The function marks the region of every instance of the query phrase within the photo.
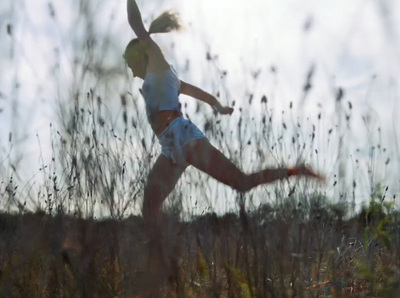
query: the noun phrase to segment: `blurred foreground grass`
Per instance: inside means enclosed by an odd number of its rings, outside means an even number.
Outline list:
[[[368,297],[396,297],[400,290],[400,216],[388,204],[372,199],[369,207],[361,211],[357,216],[345,219],[346,210],[340,205],[326,205],[321,197],[310,198],[310,206],[306,208],[295,205],[289,197],[282,208],[264,204],[250,214],[242,208],[239,216],[231,213],[220,217],[212,213],[197,217],[189,222],[180,221],[171,216],[165,216],[165,244],[167,258],[177,260],[179,267],[178,279],[174,283],[161,288],[160,296],[177,297],[342,297],[350,295]],[[59,213],[52,216],[40,211],[18,215],[0,214],[0,297],[145,297],[152,285],[152,280],[146,267],[146,237],[141,216],[131,216],[122,220],[106,220],[84,219]]]

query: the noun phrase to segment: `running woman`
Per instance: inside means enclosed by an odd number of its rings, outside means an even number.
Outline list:
[[[161,224],[161,207],[163,202],[174,188],[178,180],[187,167],[191,165],[216,179],[240,192],[246,192],[261,184],[269,183],[292,176],[304,176],[320,179],[320,176],[304,165],[293,168],[268,168],[252,174],[247,174],[242,171],[209,142],[205,136],[194,124],[183,117],[181,110],[181,105],[178,98],[181,93],[208,104],[221,114],[230,115],[234,112],[233,108],[221,105],[216,97],[203,90],[180,79],[174,69],[166,60],[159,46],[151,37],[151,33],[161,33],[180,29],[178,17],[173,13],[166,12],[153,21],[148,31],[144,26],[139,8],[134,0],[127,0],[128,21],[137,37],[129,42],[124,53],[124,57],[134,76],[143,80],[142,93],[145,101],[148,120],[161,145],[161,152],[149,174],[144,191],[143,214],[145,224],[150,234],[150,238],[154,240],[154,246],[159,246],[157,238],[161,237],[159,232]]]

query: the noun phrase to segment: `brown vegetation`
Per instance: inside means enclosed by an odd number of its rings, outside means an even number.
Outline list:
[[[323,206],[318,202],[323,198],[314,198],[311,209],[295,208],[289,201],[283,209],[264,205],[254,212],[248,213],[241,209],[240,216],[229,214],[219,217],[213,213],[198,217],[189,222],[178,221],[171,217],[165,217],[165,236],[166,258],[179,264],[179,279],[160,288],[160,296],[178,297],[302,297],[332,295],[336,297],[352,295],[383,297],[395,297],[400,289],[399,271],[400,265],[400,219],[398,214],[380,209],[372,204],[357,217],[346,219],[340,206]],[[134,216],[121,220],[105,220],[83,219],[60,214],[53,216],[38,212],[17,215],[1,214],[0,219],[0,294],[4,297],[145,297],[152,285],[151,275],[146,267],[147,250],[142,218]]]

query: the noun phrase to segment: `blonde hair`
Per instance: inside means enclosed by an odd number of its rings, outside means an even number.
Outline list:
[[[149,30],[149,34],[158,33],[167,33],[171,31],[176,30],[177,31],[181,29],[181,25],[180,21],[179,16],[176,12],[170,11],[166,11],[152,21]],[[130,41],[126,47],[125,51],[123,56],[126,62],[131,62],[130,67],[133,65],[138,65],[140,61],[145,61],[145,64],[147,64],[147,56],[144,48],[139,39],[135,38]]]

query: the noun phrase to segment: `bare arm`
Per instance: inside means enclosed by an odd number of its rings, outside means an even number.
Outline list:
[[[140,39],[149,58],[148,65],[148,71],[152,72],[156,72],[165,70],[169,68],[169,65],[164,56],[161,50],[157,44],[151,39],[150,34],[145,28],[142,19],[140,11],[135,0],[127,0],[127,6],[128,22],[138,38]]]
[[[216,109],[219,113],[224,114],[232,114],[233,110],[233,108],[227,107],[222,106],[216,98],[212,95],[197,87],[183,81],[181,81],[181,93],[192,97],[202,101],[209,104],[212,107]]]
[[[150,36],[149,32],[145,29],[139,9],[135,0],[127,0],[127,7],[128,21],[131,27],[139,39],[148,39]]]

